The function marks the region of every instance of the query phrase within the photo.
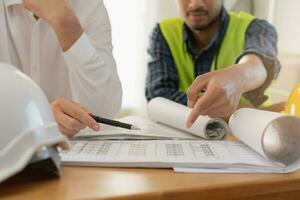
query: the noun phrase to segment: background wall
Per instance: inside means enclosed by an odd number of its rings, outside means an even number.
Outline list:
[[[299,9],[300,7],[300,1],[294,0],[278,0],[274,3],[273,1],[274,9],[274,24],[278,30],[279,32],[279,48],[280,52],[289,53],[293,53],[300,54],[300,21],[299,23],[300,15]]]
[[[114,56],[116,60],[119,75],[122,83],[123,93],[123,109],[133,109],[140,110],[146,103],[144,97],[143,89],[145,80],[145,46],[145,22],[146,18],[145,11],[145,0],[128,0],[124,1],[116,0],[104,0],[107,9],[109,14],[112,27],[112,40],[114,48]]]

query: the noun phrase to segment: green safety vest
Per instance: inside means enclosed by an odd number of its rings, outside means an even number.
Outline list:
[[[160,22],[160,28],[163,35],[168,45],[175,63],[179,77],[179,89],[185,93],[189,87],[195,79],[194,64],[191,55],[188,53],[186,45],[183,34],[183,20],[180,18],[174,18],[170,19],[165,19]],[[211,71],[223,69],[234,64],[235,64],[236,59],[243,51],[245,44],[245,38],[248,27],[255,18],[255,17],[245,12],[235,13],[231,12],[230,15],[229,25],[228,26],[218,54],[215,57],[211,66]],[[249,101],[242,97],[241,102],[242,105],[250,105]]]

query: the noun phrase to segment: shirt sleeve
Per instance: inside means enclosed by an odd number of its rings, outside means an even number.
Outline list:
[[[148,51],[149,57],[147,74],[146,83],[146,97],[149,102],[152,98],[159,97],[163,97],[184,105],[187,105],[187,97],[186,93],[179,90],[179,81],[176,67],[174,62],[170,51],[164,39],[160,29],[159,25],[157,25],[152,32],[150,39],[150,45]]]
[[[122,91],[120,81],[117,73],[116,66],[112,53],[111,34],[111,29],[108,15],[102,1],[98,1],[97,5],[91,10],[83,22],[81,22],[84,32],[81,36],[72,46],[69,50],[63,53],[64,58],[69,70],[69,78],[73,100],[78,102],[89,109],[92,113],[105,117],[113,117],[119,110],[121,106]]]
[[[258,56],[262,61],[266,69],[267,73],[267,77],[265,82],[258,88],[252,91],[247,92],[243,96],[248,100],[255,106],[258,106],[268,99],[268,98],[265,94],[266,89],[268,88],[274,79],[276,79],[280,71],[281,66],[279,61],[277,58],[277,42],[278,38],[277,33],[275,28],[265,20],[255,19],[250,25],[246,33],[246,37],[245,46],[243,53],[238,57],[236,63],[238,63],[240,59],[244,56],[248,54],[254,54]]]

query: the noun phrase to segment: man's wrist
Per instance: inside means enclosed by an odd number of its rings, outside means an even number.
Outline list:
[[[58,29],[67,25],[68,24],[74,23],[75,20],[77,20],[76,16],[73,11],[72,9],[67,6],[65,6],[56,12],[51,16],[47,19],[46,20],[54,29],[58,28]]]
[[[238,65],[237,63],[237,67],[241,70],[241,76],[244,81],[243,92],[243,93],[248,92],[257,88],[261,86],[265,81],[267,77],[267,72],[262,62],[258,56],[254,54],[247,54],[240,59]]]
[[[237,86],[241,92],[242,94],[246,92],[247,92],[247,87],[248,83],[247,82],[248,80],[246,76],[246,70],[244,65],[242,64],[239,64],[235,65],[233,69],[234,69],[233,75],[234,73],[236,82]]]
[[[59,14],[55,17],[53,17],[49,23],[51,25],[55,32],[57,36],[61,46],[62,50],[65,51],[67,50],[79,39],[83,32],[83,30],[79,21],[77,17],[71,8],[67,7],[63,9],[63,11],[58,12]]]

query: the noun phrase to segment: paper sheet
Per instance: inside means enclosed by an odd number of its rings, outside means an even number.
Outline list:
[[[269,170],[271,169],[262,169],[262,168],[255,170],[257,169],[251,169],[243,167],[242,168],[236,167],[231,167],[225,168],[227,167],[221,168],[184,168],[176,167],[172,169],[175,170],[173,171],[180,173],[203,173],[207,174],[208,173],[232,173],[236,174],[238,173],[243,174],[270,173],[289,173],[291,172],[280,169],[276,170],[276,169]]]
[[[73,140],[143,140],[141,139],[147,140],[151,139],[152,140],[173,140],[171,139],[180,140],[190,140],[199,139],[199,137],[173,128],[164,126],[151,121],[151,120],[136,116],[131,115],[118,120],[120,121],[136,125],[142,130],[129,130],[111,126],[101,124],[101,130],[96,133],[88,128],[80,132]]]
[[[244,144],[239,142],[227,141],[158,141],[89,141],[91,142],[81,141],[71,142],[71,150],[68,152],[61,152],[62,161],[64,165],[99,166],[132,167],[175,167],[194,168],[198,167],[207,168],[238,168],[236,167],[247,169],[250,171],[259,169],[270,170],[282,169],[280,168],[282,167],[267,160],[251,149]]]

